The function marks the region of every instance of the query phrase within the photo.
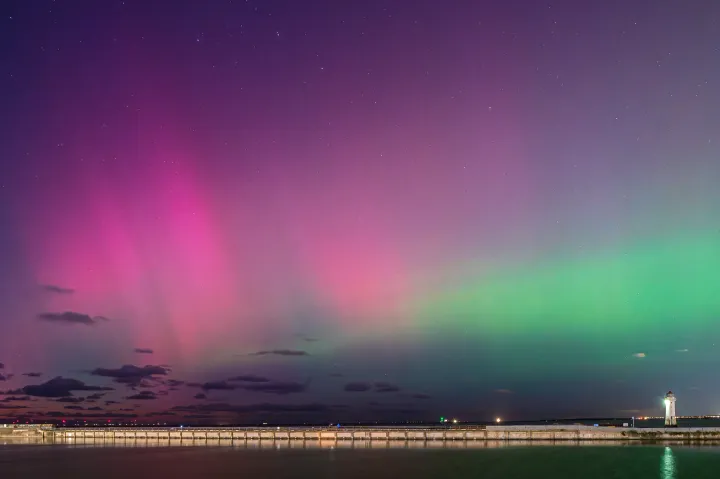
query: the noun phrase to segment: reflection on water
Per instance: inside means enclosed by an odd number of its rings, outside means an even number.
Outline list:
[[[676,479],[676,474],[675,459],[673,455],[671,447],[665,447],[664,456],[663,454],[661,465],[661,473],[660,475],[661,479]]]
[[[108,440],[101,438],[63,438],[49,439],[27,438],[1,438],[0,446],[22,445],[115,448],[156,448],[179,447],[224,447],[244,449],[393,449],[489,449],[538,446],[571,447],[591,446],[630,447],[641,445],[641,441],[631,442],[600,440],[562,441],[525,440],[501,441],[488,440],[466,441],[452,441],[356,440],[243,440],[220,439],[208,440],[188,440],[172,439],[168,440],[123,438]],[[675,459],[670,447],[666,446],[661,465],[661,479],[675,479]],[[657,444],[688,444],[682,441],[665,441]],[[717,446],[717,442],[707,444]],[[703,443],[693,443],[699,445]]]

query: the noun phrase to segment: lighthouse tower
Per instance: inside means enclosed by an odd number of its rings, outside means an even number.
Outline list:
[[[676,410],[676,398],[671,390],[665,396],[664,400],[665,408],[665,427],[677,427]]]

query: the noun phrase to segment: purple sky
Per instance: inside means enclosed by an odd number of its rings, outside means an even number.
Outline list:
[[[679,414],[718,414],[720,390],[703,379],[717,369],[720,263],[720,171],[719,4],[696,1],[494,1],[178,0],[6,1],[0,5],[0,119],[0,380],[0,417],[115,417],[122,414],[144,420],[166,412],[208,421],[433,419],[453,415],[471,419],[660,414],[659,396],[671,388],[677,392]]]

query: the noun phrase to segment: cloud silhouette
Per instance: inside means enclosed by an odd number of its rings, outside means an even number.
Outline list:
[[[365,392],[370,390],[372,386],[368,383],[362,382],[351,382],[344,385],[343,390],[347,392]]]
[[[307,336],[302,334],[297,334],[296,337],[306,342],[315,342],[319,341],[319,339],[314,337]]]
[[[72,396],[72,391],[109,391],[114,389],[109,387],[91,386],[87,385],[83,382],[75,379],[58,376],[44,383],[37,385],[28,385],[10,394],[24,394],[29,396],[55,398]]]
[[[34,378],[43,376],[42,375],[42,373],[38,372],[30,372],[26,373],[22,373],[23,376],[32,377]]]
[[[4,363],[0,362],[0,370],[5,368],[5,367]]]
[[[90,395],[89,395],[85,398],[88,400],[98,400],[102,398],[107,393],[95,393]]]
[[[40,320],[51,322],[73,324],[94,325],[101,321],[107,321],[108,318],[101,316],[96,316],[92,317],[86,314],[67,311],[60,313],[42,313],[37,316]]]
[[[134,395],[129,396],[125,399],[132,400],[153,400],[157,399],[157,398],[156,394],[152,391],[143,391],[139,393]]]
[[[198,387],[206,391],[215,390],[227,390],[225,391],[233,390],[238,387],[225,381],[209,381],[211,382],[199,383],[188,383],[187,386],[190,387]]]
[[[47,284],[45,285],[41,285],[41,289],[42,289],[46,292],[65,295],[73,294],[76,291],[73,289],[61,287],[56,285]]]
[[[0,400],[0,403],[15,402],[25,401],[29,401],[32,399],[28,396],[8,396]],[[0,394],[2,394],[1,391]]]
[[[80,397],[68,396],[66,397],[62,397],[55,400],[55,402],[72,403],[80,403],[85,401],[85,397]]]
[[[375,382],[374,384],[375,392],[382,393],[397,392],[401,389],[396,385],[386,382]]]
[[[183,381],[171,379],[169,379],[166,381],[166,385],[172,387],[176,387],[184,385],[186,383]],[[164,367],[166,366],[162,366],[160,367]]]
[[[282,395],[301,393],[305,391],[309,385],[309,382],[304,383],[290,382],[278,382],[274,383],[259,383],[242,386],[244,390],[264,393]]]
[[[303,356],[309,356],[308,352],[301,350],[279,349],[274,350],[266,350],[250,353],[251,356],[263,356],[267,355],[290,356],[296,357]]]
[[[134,351],[135,353],[142,354],[154,354],[154,350],[153,349],[143,348],[135,348]]]
[[[29,407],[27,406],[22,405],[4,404],[0,404],[0,410],[22,409],[26,409]]]
[[[85,419],[98,418],[121,419],[131,419],[139,417],[137,414],[128,414],[117,412],[109,412],[96,414],[80,413],[67,413],[55,411],[52,411],[42,414],[42,415],[46,417],[59,418],[80,418]]]
[[[217,412],[224,413],[235,413],[239,414],[250,413],[316,413],[329,412],[337,409],[337,407],[318,403],[302,404],[275,404],[265,403],[245,405],[233,405],[222,403],[216,403],[212,404],[198,404],[186,406],[177,406],[171,409],[177,411],[195,413],[213,413]]]
[[[228,379],[228,381],[250,382],[253,383],[263,383],[270,382],[269,378],[254,375],[250,374],[251,375],[242,375],[233,377]]]
[[[161,411],[157,412],[151,412],[146,414],[145,416],[148,417],[159,417],[172,416],[176,416],[176,413],[168,411]]]
[[[141,367],[130,365],[124,365],[117,369],[103,368],[97,368],[91,372],[92,375],[113,378],[115,382],[125,384],[136,387],[141,385],[150,386],[147,384],[143,384],[143,379],[152,378],[159,376],[168,375],[169,369],[160,366],[148,365]]]
[[[202,393],[199,393],[194,396],[194,399],[202,400],[207,399],[207,397],[206,395]]]
[[[83,410],[85,409],[81,406],[75,405],[67,405],[69,406],[64,406],[64,409],[71,410]]]
[[[239,389],[256,392],[271,394],[284,395],[304,392],[309,387],[309,382],[305,383],[289,382],[260,382],[257,377],[255,381],[248,384],[232,384],[226,381],[214,381],[202,383],[188,383],[186,386],[200,388],[206,391],[216,390],[229,391]]]
[[[8,379],[5,375],[1,374],[0,375],[0,381],[6,381]]]

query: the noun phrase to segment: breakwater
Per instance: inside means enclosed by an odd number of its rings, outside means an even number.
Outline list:
[[[247,442],[307,442],[337,443],[370,442],[374,443],[391,442],[424,443],[541,441],[545,442],[624,441],[720,441],[720,428],[632,428],[577,426],[475,426],[444,428],[398,427],[273,427],[257,428],[235,427],[187,427],[165,428],[155,427],[61,428],[44,425],[23,426],[11,425],[0,426],[0,439],[28,439],[36,442],[65,444],[74,443],[173,443],[189,445],[212,444],[233,444]]]

